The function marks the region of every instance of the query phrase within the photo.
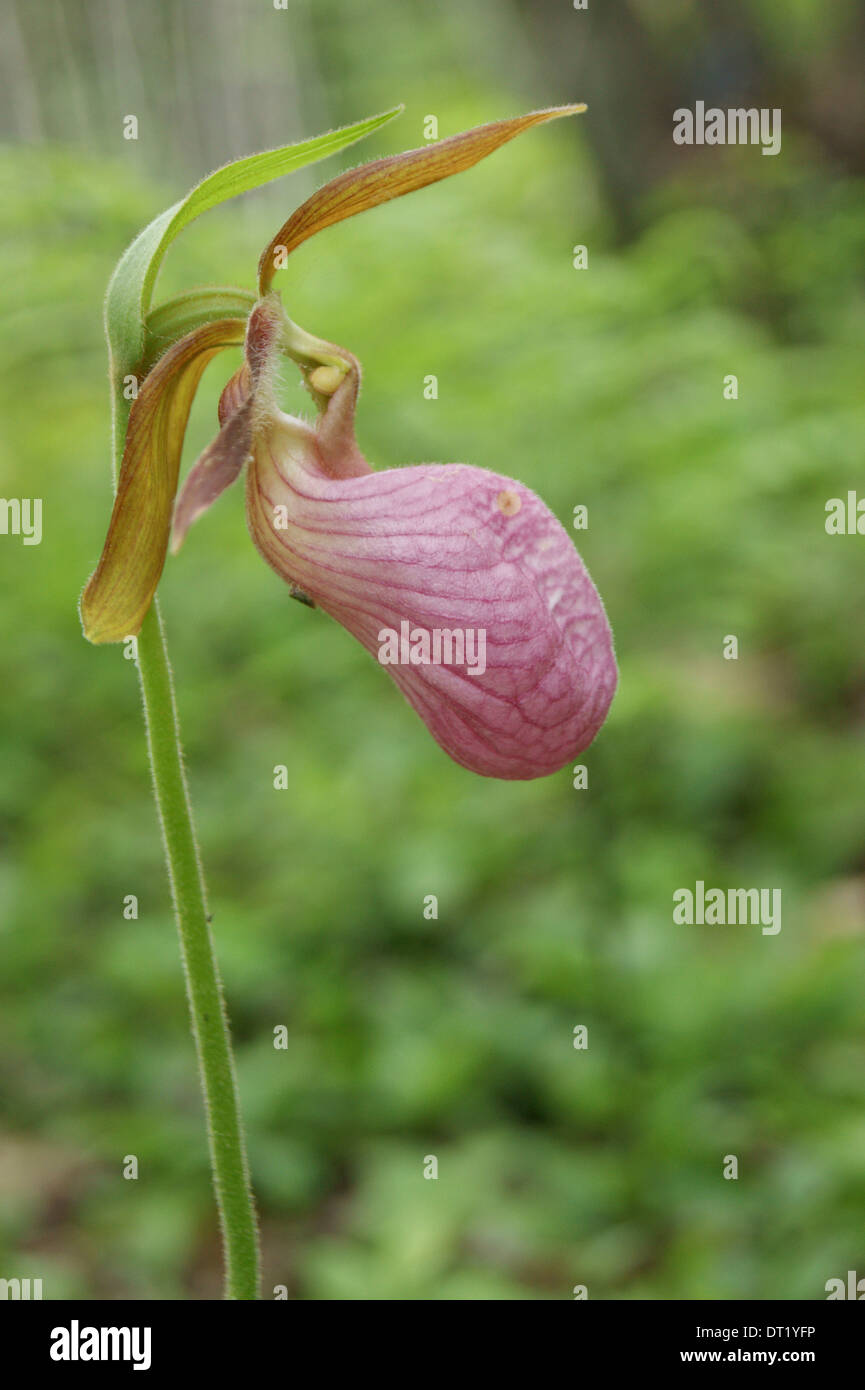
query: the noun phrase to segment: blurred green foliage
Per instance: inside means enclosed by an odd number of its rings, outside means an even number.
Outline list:
[[[825,1279],[865,1265],[865,1140],[863,740],[865,693],[863,539],[824,534],[824,502],[862,484],[865,187],[826,172],[792,141],[782,163],[746,150],[716,152],[721,187],[671,180],[653,193],[643,235],[624,251],[609,246],[588,160],[562,129],[529,135],[469,175],[336,227],[296,254],[280,285],[289,311],[305,328],[350,347],[365,365],[359,441],[375,465],[462,459],[522,478],[567,522],[576,503],[589,506],[589,529],[576,537],[616,631],[622,681],[608,724],[587,756],[589,790],[574,791],[569,772],[529,785],[480,780],[448,762],[375,663],[332,622],[298,605],[252,551],[237,487],[196,527],[161,584],[190,772],[234,1034],[265,1248],[265,1288],[318,1299],[562,1299],[583,1283],[593,1298],[822,1298]],[[135,669],[118,648],[91,649],[80,636],[75,599],[97,559],[110,507],[108,417],[100,300],[115,259],[136,231],[183,190],[150,182],[126,164],[54,146],[3,151],[0,493],[45,499],[42,545],[0,536],[3,678],[0,684],[0,1057],[0,1275],[43,1277],[46,1297],[213,1297],[219,1290],[219,1261],[192,1047],[143,745]],[[197,223],[170,252],[162,293],[202,283],[252,284],[257,253],[300,195],[290,181]],[[671,893],[700,877],[709,885],[781,887],[784,928],[674,926]],[[235,364],[228,355],[209,368],[192,418],[187,464],[213,433],[217,393]],[[464,98],[449,105],[440,133],[501,113]],[[397,125],[360,155],[420,142],[420,130]],[[739,1181],[721,1179],[724,1155],[739,1155]],[[303,394],[286,370],[285,404],[300,408]],[[721,659],[725,634],[739,635],[739,661]],[[121,1180],[125,1154],[139,1156],[139,1181]],[[273,790],[273,765],[285,763],[291,791]],[[589,245],[589,270],[571,267],[576,242]],[[139,896],[139,920],[123,920],[123,897]],[[439,920],[422,917],[428,893],[439,895]],[[739,400],[723,399],[726,374],[738,376]],[[571,1044],[578,1023],[589,1026],[588,1051]],[[427,374],[439,377],[438,401],[422,396]],[[429,1154],[439,1158],[439,1181],[422,1178]]]

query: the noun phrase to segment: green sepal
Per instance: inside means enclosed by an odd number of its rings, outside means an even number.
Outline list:
[[[404,109],[400,106],[319,137],[245,157],[210,174],[181,200],[162,213],[138,235],[121,258],[110,281],[106,297],[105,318],[114,383],[140,371],[145,344],[145,325],[159,268],[171,242],[195,217],[227,200],[337,152],[378,129]]]

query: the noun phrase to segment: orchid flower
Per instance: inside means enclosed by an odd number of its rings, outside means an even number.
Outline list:
[[[155,796],[160,815],[205,1108],[214,1195],[224,1244],[226,1297],[251,1300],[261,1296],[259,1239],[231,1041],[183,760],[167,647],[155,595],[170,546],[176,551],[192,524],[246,468],[248,524],[257,549],[298,598],[334,617],[383,663],[438,742],[457,762],[480,774],[511,779],[537,777],[557,770],[591,741],[606,716],[617,681],[610,631],[600,599],[566,531],[524,483],[465,464],[429,464],[373,471],[357,444],[354,421],[362,372],[353,354],[301,330],[287,315],[271,282],[292,251],[314,233],[364,210],[459,172],[535,124],[585,109],[572,105],[502,121],[346,172],[313,194],[286,222],[260,258],[257,294],[237,289],[194,290],[152,309],[157,272],[172,240],[192,219],[217,203],[348,146],[398,114],[400,107],[315,139],[248,157],[215,172],[143,230],[118,262],[106,299],[117,489],[104,550],[80,602],[84,633],[95,644],[134,637]],[[191,405],[205,366],[221,349],[243,343],[245,360],[220,394],[218,435],[193,466],[178,497],[180,460]],[[314,424],[282,412],[275,393],[276,370],[285,356],[296,362],[318,412]]]
[[[373,471],[357,444],[354,426],[362,369],[350,351],[305,332],[289,318],[271,281],[290,253],[308,237],[345,218],[467,168],[525,128],[583,108],[564,106],[496,123],[349,171],[320,189],[292,215],[260,257],[257,300],[240,302],[247,317],[208,318],[180,337],[149,368],[132,408],[114,510],[102,557],[81,601],[85,634],[94,642],[118,641],[137,630],[155,593],[169,546],[176,552],[193,523],[246,468],[247,522],[257,551],[301,600],[333,617],[382,663],[443,749],[458,763],[480,775],[524,780],[557,772],[592,741],[607,715],[618,678],[610,629],[599,595],[568,534],[542,501],[521,481],[465,464],[428,463]],[[219,404],[219,433],[194,465],[175,503],[183,437],[191,403],[204,367],[217,351],[243,340],[245,361],[223,389]],[[285,356],[296,362],[318,412],[314,424],[282,412],[276,398],[275,377]]]

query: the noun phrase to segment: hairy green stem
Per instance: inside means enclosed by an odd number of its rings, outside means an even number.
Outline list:
[[[250,1181],[232,1045],[206,899],[206,892],[184,768],[172,675],[161,616],[155,599],[145,618],[137,640],[137,659],[155,797],[158,809],[179,936],[192,1031],[195,1042],[206,1118],[213,1183],[222,1237],[225,1266],[225,1297],[252,1301],[260,1296],[260,1263],[257,1221]],[[119,393],[114,399],[115,460],[121,456],[129,405]]]

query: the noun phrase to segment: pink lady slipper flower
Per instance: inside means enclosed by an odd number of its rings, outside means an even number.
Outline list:
[[[384,666],[445,752],[476,774],[526,780],[558,771],[593,740],[607,714],[618,679],[611,634],[600,597],[567,532],[541,500],[520,481],[465,464],[425,464],[373,471],[358,446],[354,432],[361,368],[349,351],[306,334],[287,317],[271,284],[275,268],[308,236],[345,217],[469,166],[522,129],[576,108],[562,108],[487,127],[350,171],[322,188],[290,218],[261,258],[258,300],[246,322],[244,363],[224,389],[219,405],[220,432],[191,470],[174,509],[172,549],[178,549],[192,523],[246,467],[247,521],[261,557],[290,585],[292,594],[335,618]],[[105,628],[104,597],[126,587],[114,558],[123,531],[124,548],[132,557],[152,550],[152,536],[136,533],[123,513],[124,469],[130,492],[140,465],[133,452],[132,469],[123,468],[106,551],[81,606],[93,640],[118,640],[144,615],[165,557],[168,513],[160,497],[158,567],[149,559],[147,585],[137,587],[137,607],[127,599],[121,623]],[[238,336],[236,321],[206,324],[192,354],[183,338],[153,368],[133,409],[129,435],[134,446],[138,414],[150,430],[176,425],[148,382],[190,367],[196,383],[206,355]],[[319,412],[314,424],[284,413],[276,402],[276,368],[285,355],[296,361]],[[186,418],[191,391],[175,393],[173,412]],[[176,490],[179,449],[165,491]]]

